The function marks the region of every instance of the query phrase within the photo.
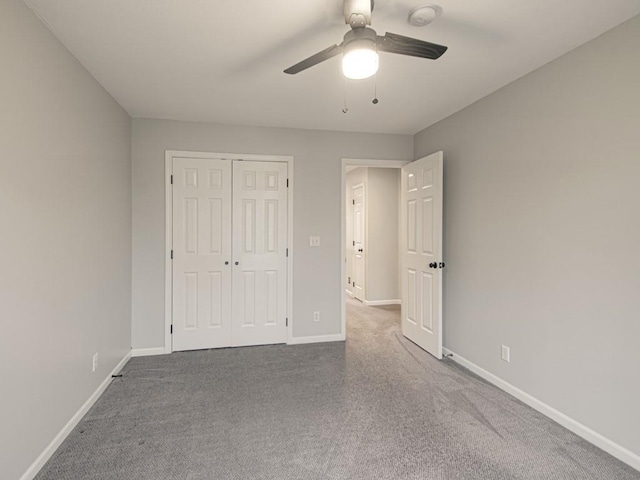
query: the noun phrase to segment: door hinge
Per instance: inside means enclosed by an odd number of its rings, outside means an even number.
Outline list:
[[[353,205],[355,205],[355,199],[353,199],[352,202]]]
[[[288,318],[286,318],[285,321],[285,326],[288,327]]]
[[[170,258],[173,259],[173,250],[171,250],[170,254]]]
[[[356,285],[355,286],[355,282],[356,281],[352,282],[352,286],[355,287]]]
[[[170,183],[173,184],[173,175],[171,175],[170,178]]]
[[[353,246],[355,246],[355,241],[353,241]]]
[[[286,187],[289,188],[289,179],[287,179],[286,182]]]
[[[351,284],[351,280],[349,276],[348,279],[348,284]]]
[[[170,325],[170,334],[173,334],[173,325]]]
[[[289,257],[289,250],[290,249],[286,248],[286,257]]]

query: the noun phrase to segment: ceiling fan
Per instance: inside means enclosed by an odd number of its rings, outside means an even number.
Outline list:
[[[335,44],[284,70],[288,74],[295,74],[343,53],[342,66],[344,76],[353,79],[363,79],[374,75],[378,69],[378,52],[384,52],[437,60],[447,50],[446,46],[436,44],[388,32],[383,36],[377,35],[376,31],[368,27],[371,23],[371,15],[374,5],[374,0],[344,0],[344,9],[345,23],[351,25],[351,30],[346,33],[341,44]]]

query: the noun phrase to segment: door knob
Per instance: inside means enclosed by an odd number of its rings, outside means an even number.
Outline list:
[[[433,269],[437,268],[437,263],[435,262],[431,262],[433,263],[429,263],[429,267],[431,268],[435,268]]]
[[[225,265],[228,265],[229,263],[229,261],[225,261]]]
[[[239,265],[239,261],[238,263],[236,260],[235,265]]]
[[[444,262],[440,262],[439,264],[439,268],[443,268],[445,267],[445,263]]]
[[[358,250],[361,254],[363,251],[363,249],[361,248]]]

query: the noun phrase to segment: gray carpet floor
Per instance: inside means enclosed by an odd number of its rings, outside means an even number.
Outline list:
[[[272,346],[200,351],[131,359],[121,373],[40,472],[36,480],[97,479],[243,479],[285,480],[302,479],[368,480],[377,479],[640,479],[639,473],[448,360],[437,361],[400,335],[397,307],[365,307],[351,300],[348,304],[348,342],[291,346]]]

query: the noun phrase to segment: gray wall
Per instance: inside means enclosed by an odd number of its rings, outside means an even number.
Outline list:
[[[3,332],[0,336],[0,377],[2,381],[0,401],[0,478],[10,480],[19,478],[130,349],[131,283],[131,209],[130,118],[20,0],[0,1],[0,58],[3,66],[0,76],[0,219],[3,256],[0,269],[0,300]],[[99,370],[92,374],[92,355],[99,351]]]
[[[628,22],[418,134],[415,138],[416,158],[443,149],[445,156],[445,284],[444,288],[445,346],[630,450],[640,455],[640,384],[638,380],[640,325],[640,105],[640,16]],[[500,361],[500,344],[511,346],[511,364]]]
[[[367,301],[379,301],[399,299],[399,282],[398,278],[399,266],[398,254],[399,250],[399,189],[400,169],[392,168],[369,168],[367,182],[367,243],[366,270],[367,284],[365,295]]]
[[[163,347],[164,343],[164,283],[165,187],[164,183],[165,149],[230,153],[294,155],[294,213],[293,332],[295,337],[336,334],[340,332],[341,256],[341,161],[343,157],[410,160],[413,153],[413,136],[345,133],[287,129],[229,126],[214,124],[135,119],[133,125],[133,348]],[[309,247],[309,235],[321,236],[321,247]],[[321,322],[312,322],[313,311],[321,311]]]

